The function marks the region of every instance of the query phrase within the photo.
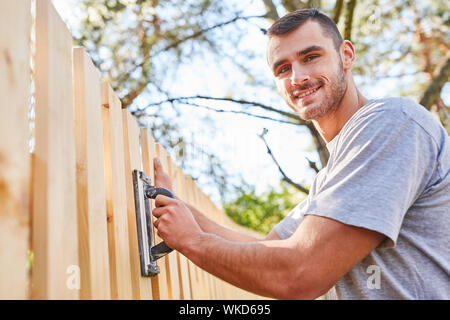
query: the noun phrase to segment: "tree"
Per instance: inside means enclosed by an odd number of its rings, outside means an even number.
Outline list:
[[[261,0],[258,13],[250,12],[249,5],[257,2],[248,2],[209,0],[167,1],[149,0],[105,1],[81,0],[83,26],[74,36],[78,43],[88,48],[97,65],[109,78],[114,88],[120,95],[124,107],[128,107],[140,120],[143,125],[150,127],[154,135],[169,149],[194,143],[179,135],[180,129],[178,122],[174,121],[182,108],[200,108],[219,113],[228,112],[276,121],[281,124],[302,126],[308,129],[321,162],[310,167],[320,168],[326,165],[329,156],[323,140],[310,122],[302,121],[294,114],[286,109],[281,100],[268,102],[259,100],[243,91],[226,93],[221,96],[194,93],[183,96],[175,93],[166,80],[174,76],[181,66],[188,64],[197,56],[205,57],[214,56],[217,62],[227,59],[234,62],[237,70],[247,77],[249,86],[258,90],[276,92],[271,79],[264,79],[256,68],[250,67],[247,62],[264,55],[264,49],[236,51],[251,28],[264,32],[282,13],[308,7],[317,7],[332,17],[345,37],[354,41],[358,58],[353,70],[357,81],[363,91],[380,91],[375,95],[408,95],[421,101],[426,108],[438,114],[443,124],[450,130],[448,110],[441,95],[443,89],[449,78],[449,24],[448,11],[444,2],[436,0],[418,3],[407,0],[338,0],[334,1],[304,0],[285,0],[276,3],[271,0]],[[211,155],[212,162],[204,172],[213,177],[217,175],[222,188],[227,187],[227,171],[220,167],[220,160]],[[188,165],[189,161],[184,161],[182,165]],[[190,158],[184,154],[184,160]]]
[[[234,221],[239,224],[256,231],[266,234],[271,231],[273,227],[287,215],[305,196],[296,192],[294,187],[284,182],[280,184],[281,191],[271,190],[258,196],[253,189],[240,195],[236,200],[223,205],[226,214]]]

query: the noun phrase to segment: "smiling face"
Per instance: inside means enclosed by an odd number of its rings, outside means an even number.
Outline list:
[[[286,102],[303,120],[317,120],[337,110],[346,91],[347,85],[347,79],[340,54],[336,49],[331,37],[324,35],[321,25],[314,21],[307,21],[295,30],[285,35],[272,36],[269,41],[268,48],[268,63],[274,75],[278,89]]]

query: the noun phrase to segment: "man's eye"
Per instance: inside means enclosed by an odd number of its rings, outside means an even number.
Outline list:
[[[309,62],[313,60],[318,57],[320,56],[316,55],[309,55],[311,56],[307,56],[305,59],[306,62]]]
[[[285,66],[281,67],[278,71],[277,74],[285,73],[285,72],[289,71],[289,66]]]

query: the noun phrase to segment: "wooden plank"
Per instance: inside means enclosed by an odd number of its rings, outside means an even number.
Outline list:
[[[36,72],[35,80],[36,88],[35,126],[36,130],[33,188],[33,228],[32,245],[34,252],[34,260],[32,284],[32,297],[38,299],[79,299],[79,282],[77,228],[74,128],[72,73],[72,36],[52,5],[50,1],[43,0],[36,3]]]
[[[200,295],[199,290],[200,290],[197,278],[196,271],[197,266],[194,263],[187,259],[187,263],[188,273],[189,278],[190,290],[189,289],[191,299],[200,299]],[[180,173],[177,178],[178,183],[179,187],[179,192],[178,196],[186,203],[192,204],[191,195],[187,187],[187,177],[179,168]]]
[[[190,284],[187,258],[179,252],[176,252],[177,263],[178,273],[178,278],[180,289],[180,299],[189,300],[191,299],[190,294]],[[173,188],[174,193],[180,198],[180,194],[182,193],[181,186],[181,179],[180,177],[182,173],[181,169],[168,157],[169,170],[168,172],[172,182]]]
[[[170,278],[172,290],[172,299],[179,300],[181,299],[183,294],[182,290],[182,278],[180,277],[179,262],[179,252],[173,250],[168,256],[170,263]],[[178,192],[178,187],[176,183],[176,168],[170,156],[166,155],[167,170],[167,174],[169,175],[171,179],[175,194],[179,193]]]
[[[208,282],[207,274],[205,271],[198,267],[196,267],[195,270],[197,280],[199,284],[200,292],[201,299],[209,299],[208,288]],[[199,210],[204,213],[200,205],[197,194],[197,187],[194,181],[193,181],[189,176],[187,180],[188,184],[188,187],[190,191],[191,195],[191,199],[192,203],[191,204]]]
[[[201,197],[201,193],[199,187],[195,183],[194,181],[192,187],[193,191],[195,207],[208,217],[209,217],[208,213],[206,212],[205,211]],[[211,299],[210,284],[210,279],[209,274],[205,271],[201,269],[199,273],[201,281],[203,285],[204,294],[206,298],[204,299]]]
[[[213,289],[213,293],[214,299],[220,299],[220,295],[222,294],[221,283],[221,279],[217,278],[217,277],[212,275]],[[208,197],[205,194],[205,198],[207,210],[210,214],[211,219],[217,223],[219,223],[218,218],[214,209],[214,204],[212,200]]]
[[[106,200],[105,189],[102,124],[100,79],[99,74],[84,48],[74,48],[73,54],[75,129],[76,153],[77,184],[78,222],[78,239],[81,276],[81,284],[80,299],[111,299],[106,211]]]
[[[135,119],[127,109],[122,110],[124,142],[125,158],[126,192],[127,200],[128,226],[130,249],[131,272],[133,295],[133,299],[140,299],[149,300],[153,299],[151,279],[146,277],[142,277],[141,273],[138,241],[136,215],[134,197],[132,171],[135,169],[141,170],[140,146],[139,141],[139,130],[138,125]]]
[[[201,211],[205,213],[205,215],[211,219],[213,219],[209,210],[207,206],[207,198],[203,191],[196,185],[196,188],[197,194],[199,198],[199,207]],[[208,296],[210,300],[215,299],[214,292],[214,281],[213,277],[214,276],[209,273],[205,272],[205,279],[206,277]]]
[[[31,71],[29,67],[31,18],[29,1],[0,1],[0,8],[1,15],[0,22],[0,71],[0,96],[3,100],[0,104],[0,262],[0,299],[26,299],[29,295],[28,289],[27,252],[29,245],[29,188],[31,171],[30,166],[30,156],[28,150],[29,129],[28,124],[28,114],[30,90],[30,77]]]
[[[228,283],[220,279],[219,278],[219,283],[220,291],[218,299],[230,299],[229,296],[229,288]],[[223,225],[223,217],[224,213],[213,203],[213,209],[215,213],[216,217],[216,222],[222,225]]]
[[[176,258],[176,254],[174,251],[159,260],[166,260],[159,265],[165,263],[165,274],[166,274],[169,291],[169,295],[168,299],[180,299],[180,290],[178,280],[178,271]],[[168,173],[169,167],[168,168],[167,154],[166,150],[158,143],[155,144],[157,157],[160,159],[162,166],[165,172]],[[157,238],[156,244],[157,243],[163,240],[160,237],[156,235],[156,240]],[[162,267],[161,272],[162,274]]]
[[[142,157],[143,172],[154,182],[154,173],[153,158],[156,157],[156,153],[155,140],[150,134],[147,128],[141,128],[140,137],[141,141]],[[153,299],[160,300],[161,296],[166,298],[163,299],[168,299],[168,287],[165,274],[163,277],[160,272],[160,274],[156,276],[151,278],[152,284],[152,289]],[[154,207],[154,201],[151,201],[150,205],[152,210]],[[155,242],[155,237],[156,229],[153,229],[154,240]],[[161,264],[158,261],[157,264]]]
[[[108,239],[111,285],[111,299],[132,299],[130,255],[128,229],[125,176],[124,151],[123,131],[122,122],[121,103],[108,83],[104,82],[101,86],[103,137],[103,147],[105,166],[105,176],[107,219]]]

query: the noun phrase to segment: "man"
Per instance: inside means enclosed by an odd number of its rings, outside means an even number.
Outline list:
[[[179,251],[203,269],[232,284],[260,295],[283,299],[315,299],[333,289],[339,299],[450,299],[450,140],[444,129],[422,106],[403,98],[367,100],[356,87],[350,70],[355,60],[355,49],[349,41],[343,41],[333,21],[315,9],[294,11],[275,22],[268,32],[268,63],[273,72],[278,89],[287,103],[303,119],[312,121],[326,142],[330,153],[329,163],[318,174],[311,187],[307,199],[301,203],[261,241],[217,225],[197,210],[179,200],[158,196],[153,214],[157,219],[155,223],[159,233],[169,246]],[[171,188],[170,180],[155,158],[155,184]]]

